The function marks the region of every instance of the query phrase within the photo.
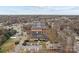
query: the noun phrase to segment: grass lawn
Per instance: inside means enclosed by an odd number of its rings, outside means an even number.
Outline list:
[[[13,39],[9,39],[2,45],[1,46],[1,51],[4,52],[8,52],[13,48],[14,44],[15,41]]]

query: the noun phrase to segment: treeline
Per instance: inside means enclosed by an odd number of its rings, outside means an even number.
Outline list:
[[[15,35],[17,31],[12,29],[8,29],[10,30],[6,30],[3,34],[3,35],[0,36],[0,45],[1,45],[8,40],[11,36]]]

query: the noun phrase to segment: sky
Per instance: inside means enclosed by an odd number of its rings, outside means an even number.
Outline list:
[[[40,15],[45,15],[43,14],[52,15],[79,15],[79,6],[0,6],[0,15],[33,15],[33,14],[37,15],[35,14]]]

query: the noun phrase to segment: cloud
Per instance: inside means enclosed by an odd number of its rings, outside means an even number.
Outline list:
[[[0,14],[5,14],[3,15],[8,14],[16,14],[14,15],[19,14],[59,14],[66,15],[64,14],[69,15],[75,15],[73,14],[78,15],[79,15],[79,7],[73,6],[41,6],[43,7],[39,6],[0,6]]]

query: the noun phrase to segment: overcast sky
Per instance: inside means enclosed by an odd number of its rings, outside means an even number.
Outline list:
[[[43,14],[47,14],[58,15],[79,15],[79,7],[77,6],[0,6],[0,15],[18,15],[22,14],[26,15],[31,14],[41,14],[39,15]]]

